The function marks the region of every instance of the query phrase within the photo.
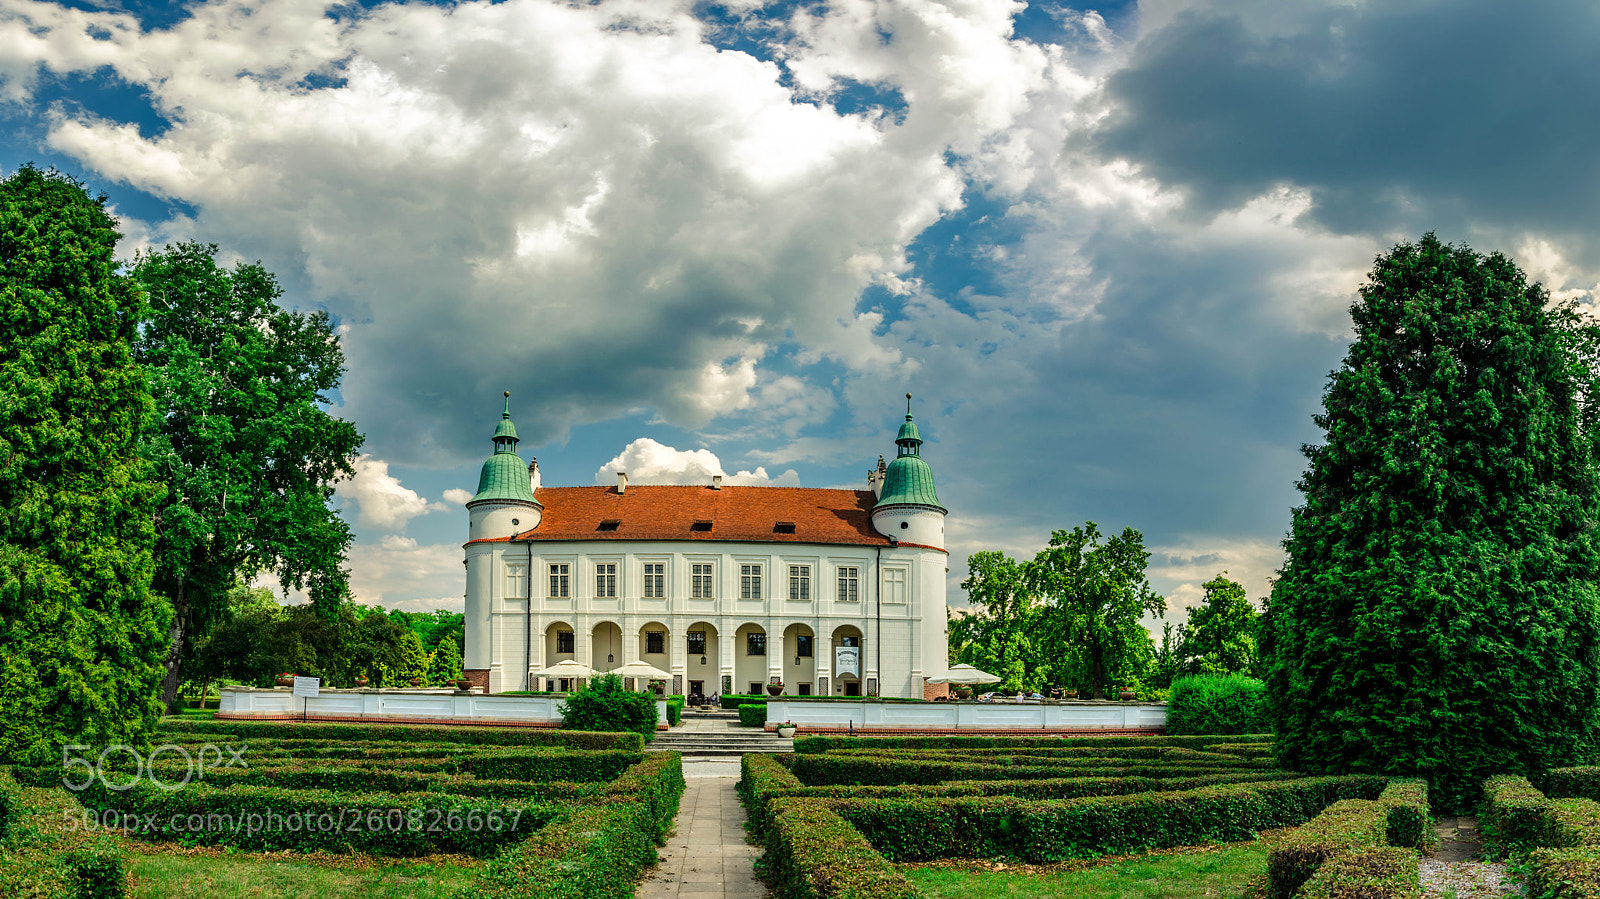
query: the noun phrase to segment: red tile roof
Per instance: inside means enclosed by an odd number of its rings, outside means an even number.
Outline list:
[[[536,496],[545,507],[539,528],[515,536],[515,540],[661,540],[767,542],[888,546],[890,541],[872,529],[869,518],[877,497],[869,490],[725,486],[719,490],[704,486],[630,485],[622,495],[613,487],[541,487]],[[793,533],[779,533],[776,526],[781,522],[794,524]],[[696,522],[711,522],[710,530],[691,530]],[[601,530],[602,522],[618,522],[614,530]]]

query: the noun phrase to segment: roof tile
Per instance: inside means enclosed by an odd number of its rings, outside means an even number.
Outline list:
[[[891,541],[871,529],[870,512],[877,499],[871,491],[778,487],[629,485],[622,495],[613,487],[543,487],[536,495],[545,508],[539,528],[515,536],[517,540],[671,540],[733,542],[769,542],[889,546]],[[794,533],[777,532],[777,522],[794,522]],[[709,531],[690,530],[697,521],[713,522]],[[601,522],[620,521],[614,530],[601,530]]]

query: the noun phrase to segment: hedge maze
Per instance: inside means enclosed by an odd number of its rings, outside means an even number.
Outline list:
[[[0,783],[0,895],[121,895],[123,875],[117,847],[129,839],[262,850],[324,851],[398,857],[453,853],[487,859],[461,899],[622,899],[633,895],[640,870],[656,862],[656,848],[671,825],[684,785],[678,753],[644,753],[640,735],[473,728],[174,721],[157,736],[158,749],[144,758],[128,750],[99,757],[97,769],[83,761],[63,774],[61,767],[15,768]],[[82,816],[84,828],[62,827],[63,814]]]
[[[760,871],[782,899],[911,899],[922,895],[894,864],[948,858],[1009,857],[1036,864],[1206,843],[1251,840],[1262,830],[1287,828],[1270,857],[1268,887],[1273,898],[1340,896],[1336,884],[1362,883],[1365,897],[1418,896],[1418,849],[1431,834],[1426,783],[1375,776],[1308,777],[1274,769],[1269,736],[1232,737],[1011,737],[801,738],[793,755],[746,755],[739,787],[754,834],[765,849]]]
[[[1480,824],[1492,854],[1526,860],[1525,873],[1529,895],[1559,899],[1587,899],[1600,896],[1600,800],[1600,767],[1573,767],[1548,770],[1539,779],[1538,788],[1524,777],[1504,776],[1491,778],[1486,784]]]

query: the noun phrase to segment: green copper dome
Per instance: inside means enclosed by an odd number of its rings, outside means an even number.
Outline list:
[[[509,392],[505,392],[506,404],[501,421],[497,425],[493,438],[495,452],[482,465],[477,492],[469,502],[492,500],[510,500],[538,503],[533,493],[528,468],[514,449],[519,440],[509,414]]]
[[[943,509],[937,497],[931,466],[920,457],[921,438],[910,411],[911,394],[907,394],[908,406],[905,422],[900,428],[896,440],[899,450],[897,457],[888,464],[880,496],[875,508],[898,504],[928,505]]]

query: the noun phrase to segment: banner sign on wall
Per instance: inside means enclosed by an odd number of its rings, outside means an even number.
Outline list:
[[[860,678],[860,647],[835,647],[836,656],[835,671],[836,676],[843,676],[848,675]]]

